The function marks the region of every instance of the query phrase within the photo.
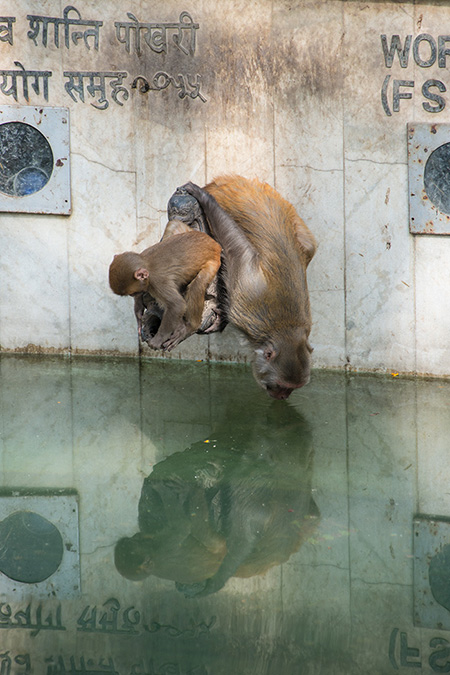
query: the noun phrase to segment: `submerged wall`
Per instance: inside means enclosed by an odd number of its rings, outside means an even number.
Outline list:
[[[107,270],[113,254],[132,247],[142,248],[158,240],[165,225],[167,201],[176,187],[190,179],[200,184],[223,172],[234,172],[268,181],[294,204],[319,241],[319,250],[309,269],[313,322],[314,365],[450,374],[450,354],[444,347],[450,327],[450,238],[437,234],[409,234],[407,123],[449,123],[447,56],[450,7],[423,3],[319,1],[309,3],[279,0],[203,2],[78,2],[68,13],[65,2],[41,1],[3,0],[0,35],[1,69],[0,106],[68,107],[70,116],[71,215],[2,213],[0,221],[0,344],[3,351],[107,352],[133,354],[139,352],[131,299],[112,296],[107,283]],[[174,352],[173,358],[244,360],[249,352],[229,327],[221,336],[191,338]],[[140,28],[140,50],[135,40],[137,22],[165,25]]]
[[[289,402],[272,401],[261,389],[249,387],[250,371],[245,367],[116,359],[40,359],[10,356],[0,359],[0,517],[2,552],[0,559],[0,662],[8,675],[112,672],[122,675],[280,675],[362,675],[448,672],[450,616],[448,598],[448,574],[450,497],[448,487],[449,382],[317,372],[309,387],[293,394]],[[280,535],[263,538],[259,554],[268,561],[285,550],[293,531],[304,534],[298,548],[265,573],[230,578],[222,590],[202,598],[186,598],[175,585],[188,568],[203,567],[194,545],[182,545],[183,533],[208,542],[207,524],[228,523],[220,532],[230,537],[251,523],[264,523],[264,513]],[[152,575],[133,582],[117,571],[114,552],[119,539],[139,533],[139,515],[150,511],[152,479],[166,480],[166,493],[160,484],[164,514],[172,514],[164,528],[171,551]],[[24,510],[40,514],[57,527],[67,547],[62,566],[41,583],[14,582],[21,561],[29,559],[35,539],[31,530],[11,571],[11,537],[6,536],[8,516]],[[429,536],[414,535],[418,514],[435,514]],[[445,562],[440,581],[422,571]],[[43,543],[36,550],[30,573],[39,570],[38,553],[46,560]],[[62,520],[69,495],[79,506]],[[267,495],[264,502],[275,521],[261,508],[261,486]],[[205,517],[203,504],[213,504],[209,518]],[[308,529],[308,514],[317,527]]]

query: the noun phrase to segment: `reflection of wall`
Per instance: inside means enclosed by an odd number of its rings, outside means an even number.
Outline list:
[[[152,577],[140,582],[127,581],[116,572],[112,553],[117,539],[136,533],[139,502],[143,481],[155,463],[203,439],[212,440],[211,431],[224,416],[224,403],[244,401],[259,408],[269,401],[263,391],[251,389],[251,376],[247,368],[190,363],[138,362],[122,360],[40,360],[4,357],[0,365],[0,474],[3,488],[75,488],[79,494],[81,594],[62,604],[65,631],[42,631],[34,638],[25,630],[0,631],[0,640],[7,638],[11,656],[30,652],[35,659],[58,655],[111,656],[130,670],[130,665],[153,657],[155,666],[170,662],[208,666],[210,673],[243,672],[257,675],[288,671],[286,664],[309,664],[312,672],[352,675],[396,672],[391,659],[404,668],[415,662],[439,664],[437,639],[448,638],[448,632],[413,626],[413,518],[416,513],[450,515],[447,474],[448,428],[448,384],[441,382],[314,373],[313,382],[288,400],[311,424],[314,452],[311,480],[312,496],[322,514],[316,533],[285,563],[251,579],[230,579],[223,590],[199,601],[187,600],[173,588],[172,582]],[[92,613],[96,607],[96,630],[104,614],[111,621],[116,607],[120,620],[128,608],[141,612],[134,636],[93,632]],[[8,600],[17,611],[32,600],[33,613],[40,600],[56,618],[57,598],[40,597],[34,589],[6,595],[0,579],[0,602]],[[145,629],[152,621],[153,634]]]
[[[281,2],[249,4],[230,0],[217,4],[204,3],[193,8],[172,1],[151,3],[131,0],[125,11],[119,3],[77,1],[79,17],[93,24],[71,27],[68,48],[61,27],[60,47],[54,44],[52,23],[48,27],[48,45],[43,46],[42,33],[30,39],[29,2],[4,0],[1,15],[15,18],[10,41],[6,22],[0,43],[3,68],[50,72],[47,101],[41,75],[39,95],[29,86],[29,105],[67,106],[70,110],[73,214],[69,217],[3,214],[0,239],[3,256],[1,276],[0,343],[3,349],[138,353],[138,345],[130,300],[114,297],[106,285],[107,269],[113,254],[134,245],[143,246],[158,240],[165,222],[165,206],[175,187],[190,179],[202,183],[222,171],[236,171],[271,182],[296,206],[321,243],[309,275],[314,323],[312,338],[315,364],[440,373],[450,373],[448,350],[441,349],[449,330],[448,238],[413,237],[408,231],[406,125],[408,121],[448,122],[448,104],[437,113],[438,104],[422,95],[422,81],[446,81],[438,60],[421,67],[432,44],[420,43],[413,55],[414,37],[425,32],[435,43],[450,18],[449,6],[406,3],[407,11],[395,3],[326,1],[306,4]],[[195,46],[185,31],[181,48],[172,40],[177,31],[170,29],[166,54],[142,41],[140,56],[132,39],[127,53],[125,33],[116,34],[115,22],[132,23],[127,11],[142,22],[179,22],[181,11],[189,11],[195,25]],[[178,348],[172,357],[244,359],[247,353],[229,328],[222,336],[195,336]],[[379,35],[386,35],[387,51],[393,35],[412,36],[408,63],[402,68],[397,55],[387,62]],[[33,11],[38,15],[63,18],[62,5],[54,0]],[[94,81],[91,95],[89,77],[83,79],[84,104],[80,99],[80,72],[110,74]],[[0,105],[15,103],[13,97],[0,93]],[[19,76],[17,103],[26,104]],[[33,283],[23,283],[22,260]],[[385,108],[380,97],[385,81]],[[77,20],[76,11],[70,10],[68,17]],[[111,73],[126,73],[114,81]]]

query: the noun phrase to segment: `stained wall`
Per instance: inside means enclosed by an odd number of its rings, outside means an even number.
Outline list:
[[[2,350],[91,353],[149,354],[138,345],[131,300],[114,296],[107,285],[107,269],[114,253],[132,248],[141,249],[159,240],[166,222],[166,203],[176,187],[189,180],[202,184],[219,174],[235,172],[269,182],[295,206],[318,239],[319,249],[308,270],[313,319],[314,365],[450,375],[450,358],[446,345],[450,319],[450,239],[442,234],[410,235],[408,224],[407,123],[449,123],[448,76],[445,35],[450,25],[450,7],[443,3],[258,0],[184,3],[161,1],[98,2],[79,0],[67,15],[65,2],[43,1],[4,0],[2,7],[0,105],[61,106],[69,109],[72,215],[2,213],[0,221],[0,344]],[[222,335],[194,336],[178,348],[171,358],[246,360],[250,351],[229,327]],[[39,94],[29,78],[28,101],[23,88],[25,76],[16,74],[17,88],[11,90],[13,71],[50,72],[46,99],[41,75]],[[136,24],[164,24],[140,29],[140,50],[136,44]],[[59,45],[55,45],[55,19],[69,19],[58,26]],[[33,24],[31,16],[50,17]],[[395,35],[399,36],[399,51],[394,50]],[[43,32],[46,23],[48,30],[46,46]]]

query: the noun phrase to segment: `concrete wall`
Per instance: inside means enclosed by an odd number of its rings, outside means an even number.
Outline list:
[[[17,61],[27,70],[50,71],[48,101],[29,87],[29,106],[66,106],[70,112],[72,214],[68,216],[3,213],[0,222],[1,255],[0,344],[3,351],[111,352],[133,354],[139,353],[131,300],[112,296],[107,283],[107,270],[113,254],[132,247],[142,248],[158,240],[166,222],[166,203],[176,187],[190,179],[200,184],[225,171],[268,181],[293,203],[319,240],[319,250],[310,267],[309,279],[314,325],[311,337],[315,365],[450,374],[450,356],[444,347],[450,327],[450,239],[439,235],[410,235],[408,225],[407,122],[448,123],[445,41],[440,43],[440,59],[433,60],[433,47],[450,24],[450,6],[421,3],[263,0],[183,3],[163,1],[96,2],[80,0],[75,5],[83,21],[102,21],[96,50],[93,36],[64,44],[64,26],[60,26],[60,45],[56,47],[50,23],[46,47],[42,42],[42,24],[34,45],[27,14],[62,18],[66,3],[50,0],[34,2],[32,10],[25,0],[3,0],[2,16],[16,18],[0,35],[1,69],[18,70]],[[132,38],[129,53],[116,36],[115,22],[131,22],[128,11],[142,23],[177,23],[185,10],[197,24],[195,50],[190,49],[190,31],[183,29],[182,49],[173,41],[174,29],[167,29],[167,52],[156,52],[143,40],[138,55]],[[172,358],[245,360],[249,352],[229,328],[219,337],[194,336],[178,348]],[[68,95],[69,73],[122,71],[124,91],[114,101],[111,77],[106,79],[107,107],[88,91],[89,78],[84,79],[84,103],[76,90]],[[379,36],[386,35],[387,50],[398,33],[403,48],[407,36],[431,35],[411,45],[407,65],[395,54],[389,67]],[[27,105],[19,76],[17,101],[0,89],[0,105]],[[131,83],[141,75],[155,88],[143,93]],[[439,81],[431,87],[434,99],[422,94],[423,82]],[[71,24],[69,32],[88,29]]]

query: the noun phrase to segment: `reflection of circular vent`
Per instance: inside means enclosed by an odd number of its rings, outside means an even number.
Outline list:
[[[45,136],[36,128],[22,122],[8,122],[0,125],[0,192],[5,194],[19,197],[29,195],[39,191],[48,183],[52,174],[54,161],[52,150]]]
[[[435,548],[439,551],[431,558],[429,566],[429,581],[433,597],[437,602],[448,610],[450,610],[450,581],[449,577],[450,549],[450,545]]]
[[[46,579],[56,572],[62,560],[64,550],[62,537],[56,526],[39,514],[29,511],[17,511],[6,518],[0,524],[0,571],[13,580],[25,583],[37,583]]]
[[[435,149],[430,155],[426,163],[424,175],[424,185],[426,194],[433,204],[442,212],[450,215],[450,143],[446,143]]]

